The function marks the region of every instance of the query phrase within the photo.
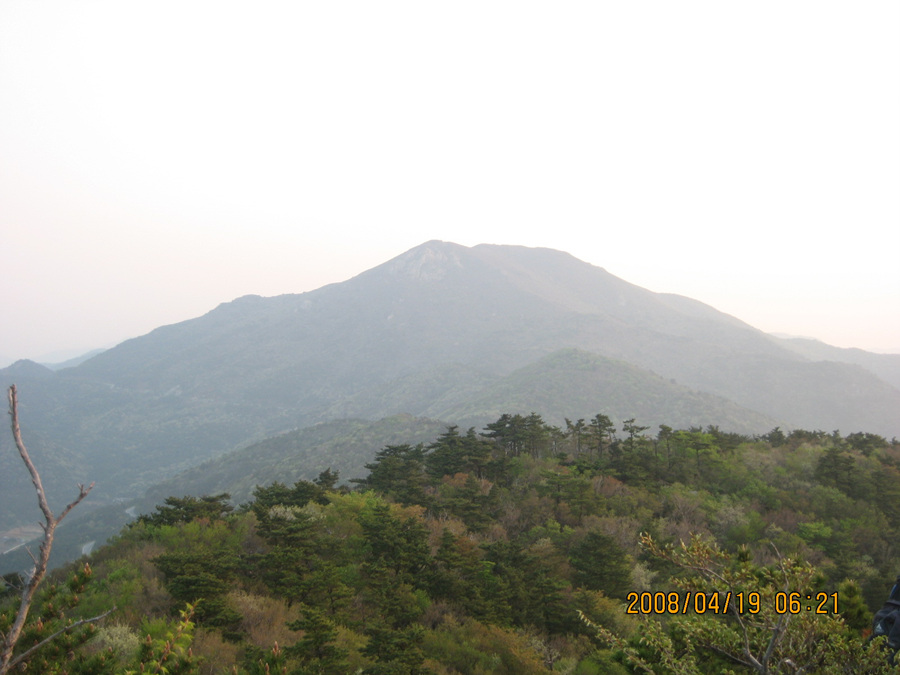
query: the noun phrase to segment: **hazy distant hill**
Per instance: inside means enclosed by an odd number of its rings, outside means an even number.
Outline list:
[[[676,428],[705,427],[711,424],[736,432],[752,433],[773,428],[783,422],[739,406],[721,397],[691,390],[638,367],[575,349],[565,349],[554,353],[497,380],[475,396],[457,401],[438,400],[425,413],[441,419],[459,420],[464,426],[474,425],[479,428],[510,410],[520,411],[529,410],[544,411],[544,418],[561,426],[565,416],[588,419],[601,412],[618,421],[634,417],[655,432],[660,424],[667,424]]]
[[[239,504],[250,500],[255,487],[268,485],[276,481],[291,485],[300,480],[312,480],[327,469],[340,472],[340,483],[368,475],[365,464],[371,462],[375,453],[386,445],[408,443],[430,443],[446,430],[447,425],[438,421],[404,415],[397,415],[374,422],[359,420],[337,420],[278,435],[195,467],[153,486],[147,494],[156,504],[171,495],[230,493],[233,503]]]
[[[780,338],[779,344],[794,352],[814,361],[832,361],[860,365],[875,374],[889,384],[896,388],[900,388],[900,354],[880,354],[854,348],[840,348],[829,345],[817,340],[805,338]]]
[[[221,305],[202,317],[158,329],[106,351],[77,366],[55,372],[23,361],[0,371],[0,383],[18,383],[26,438],[65,449],[82,474],[97,480],[96,499],[132,495],[163,479],[234,449],[287,430],[343,417],[381,418],[399,413],[440,417],[446,421],[491,419],[504,405],[551,415],[583,411],[586,416],[605,410],[646,423],[710,423],[739,430],[764,432],[775,425],[900,435],[900,392],[863,365],[810,358],[728,315],[688,298],[647,291],[560,251],[484,245],[471,248],[430,241],[352,279],[307,293],[269,298],[249,296]],[[16,506],[7,504],[7,475],[3,475],[1,513],[16,513]],[[70,497],[68,486],[58,499]]]
[[[44,366],[52,370],[60,370],[66,368],[74,367],[101,353],[106,350],[103,348],[97,348],[74,357],[59,362],[47,363],[43,363]]]

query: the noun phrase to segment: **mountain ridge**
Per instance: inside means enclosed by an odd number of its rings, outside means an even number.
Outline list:
[[[662,406],[686,410],[694,406],[696,418],[713,418],[696,406],[724,412],[744,431],[763,433],[776,421],[783,426],[869,431],[890,436],[900,434],[900,392],[863,365],[812,360],[744,322],[687,297],[650,292],[561,251],[482,244],[473,248],[432,240],[344,281],[303,293],[266,297],[247,295],[219,305],[200,317],[158,328],[97,355],[76,366],[58,371],[20,363],[0,371],[0,383],[20,385],[22,418],[53,445],[63,447],[98,483],[97,495],[126,495],[212,458],[283,431],[360,414],[371,420],[406,412],[414,416],[490,418],[497,410],[485,397],[514,389],[515,374],[563,350],[575,350],[652,374],[681,387],[660,398],[656,414],[634,397],[631,411],[646,410],[648,418],[671,424]],[[584,385],[580,402],[569,400],[567,410],[602,410],[602,388]],[[520,413],[545,407],[513,394]],[[545,366],[542,375],[557,388],[561,370]],[[635,379],[620,367],[612,378]]]

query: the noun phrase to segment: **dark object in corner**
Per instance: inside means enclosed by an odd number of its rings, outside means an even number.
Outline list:
[[[886,635],[885,647],[891,653],[887,661],[893,666],[895,662],[897,654],[900,649],[900,576],[898,576],[892,589],[888,599],[885,604],[875,615],[873,622],[872,640]]]

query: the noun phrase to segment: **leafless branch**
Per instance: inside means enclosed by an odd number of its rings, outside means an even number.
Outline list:
[[[85,619],[82,619],[64,627],[18,655],[10,661],[9,667],[13,668],[19,663],[26,659],[33,653],[59,636],[76,628],[82,625],[93,623],[102,619],[114,612],[118,608],[114,607],[113,608],[97,616]]]
[[[31,477],[37,496],[40,509],[44,517],[44,522],[40,524],[44,532],[44,537],[40,544],[38,557],[31,555],[34,565],[31,576],[23,589],[19,608],[12,625],[0,645],[0,675],[5,675],[13,665],[21,660],[21,654],[13,660],[13,651],[24,627],[37,589],[46,573],[56,527],[69,512],[88,495],[94,484],[86,487],[79,485],[79,493],[75,500],[66,507],[58,517],[54,516],[49,506],[40,476],[27,451],[22,437],[18,419],[18,402],[16,385],[11,385],[8,390],[9,412],[11,419],[11,428],[17,449]]]

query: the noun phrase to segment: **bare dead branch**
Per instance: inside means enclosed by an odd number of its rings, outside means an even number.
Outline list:
[[[28,454],[23,441],[19,424],[17,406],[18,408],[17,392],[16,385],[11,385],[8,391],[9,410],[12,432],[18,451],[29,472],[38,497],[39,506],[45,518],[48,523],[53,520],[53,516],[46,499],[45,493],[40,476],[32,462]]]
[[[40,476],[28,453],[22,437],[18,419],[18,402],[16,385],[11,385],[8,391],[9,413],[11,417],[11,428],[17,449],[31,477],[37,496],[40,509],[44,517],[44,522],[40,524],[45,534],[39,546],[39,555],[36,557],[28,551],[34,563],[34,567],[30,578],[24,587],[18,611],[12,625],[0,645],[0,675],[5,675],[15,663],[21,660],[21,655],[13,659],[13,651],[24,627],[37,589],[46,573],[56,527],[69,512],[84,499],[93,487],[93,483],[88,487],[79,484],[79,495],[62,512],[59,517],[54,517],[47,500]]]
[[[114,612],[118,608],[114,607],[113,608],[97,616],[77,621],[57,631],[25,651],[19,654],[10,661],[9,667],[13,668],[43,646],[49,643],[57,637],[82,625],[93,623],[102,619]]]
[[[57,524],[79,503],[84,499],[93,488],[95,484],[93,481],[86,489],[83,484],[78,484],[79,492],[78,496],[74,501],[67,505],[60,515],[56,520]]]

